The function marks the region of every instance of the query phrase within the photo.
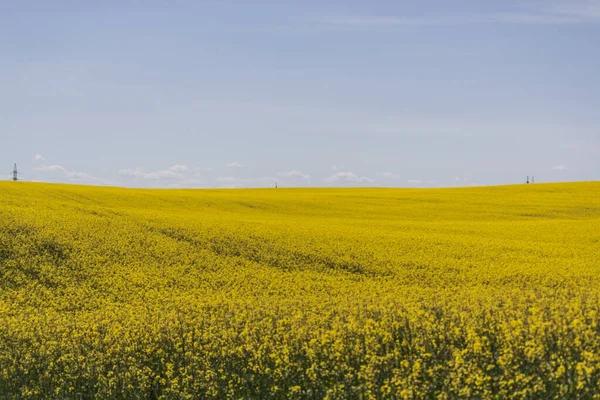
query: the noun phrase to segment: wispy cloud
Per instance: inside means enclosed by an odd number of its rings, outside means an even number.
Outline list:
[[[419,185],[423,183],[423,181],[421,180],[411,179],[406,182],[410,185]]]
[[[553,170],[558,171],[564,171],[568,169],[566,166],[561,164],[562,165],[556,165],[552,167]]]
[[[150,172],[146,172],[143,168],[127,169],[123,169],[117,172],[121,177],[131,177],[139,179],[151,180],[172,179],[183,179],[186,177],[183,173],[189,171],[189,168],[181,164],[177,164],[163,170],[154,171]]]
[[[231,168],[241,168],[242,166],[242,164],[236,161],[226,164],[226,167]]]
[[[212,168],[198,167],[196,167],[192,169],[192,175],[197,178],[205,176],[207,172],[212,171]]]
[[[405,26],[425,26],[483,24],[497,23],[502,24],[553,25],[560,24],[581,24],[600,23],[600,2],[592,0],[573,0],[571,1],[551,1],[526,3],[528,7],[524,6],[515,11],[505,12],[446,14],[435,14],[420,16],[399,15],[395,16],[359,15],[329,16],[316,19],[317,23],[330,28],[361,29],[370,29],[400,27]]]
[[[368,29],[385,28],[407,26],[428,26],[480,24],[500,23],[507,24],[554,25],[559,24],[571,24],[599,22],[594,18],[588,18],[565,15],[545,14],[509,13],[497,13],[495,14],[475,14],[434,16],[418,18],[408,17],[370,16],[361,16],[331,17],[320,19],[319,22],[326,26],[337,28],[345,28]]]
[[[290,170],[292,171],[283,172],[279,172],[277,175],[280,177],[284,178],[297,179],[306,180],[310,180],[311,176],[309,174],[305,174],[298,170]]]
[[[547,7],[548,12],[560,15],[589,20],[596,19],[600,19],[600,2],[596,0],[564,0],[560,1],[550,2]]]
[[[44,161],[46,160],[44,156],[38,153],[38,155],[37,153],[34,157],[34,159],[37,161]]]
[[[64,174],[68,174],[68,171],[63,167],[59,165],[43,165],[41,166],[36,168],[37,171],[44,172],[51,172],[60,171],[66,173]]]
[[[60,165],[43,165],[36,168],[36,171],[46,173],[59,172],[63,174],[67,180],[77,182],[88,182],[98,184],[114,184],[110,181],[102,178],[95,177],[83,172],[72,171]]]
[[[142,167],[134,168],[122,169],[118,171],[118,175],[124,178],[132,178],[139,181],[147,181],[150,186],[162,186],[172,188],[190,188],[207,187],[212,186],[207,183],[206,172],[211,171],[213,168],[195,167],[191,167],[181,164],[176,164],[164,169],[152,171],[147,171]]]
[[[391,179],[399,179],[402,177],[399,175],[394,173],[387,171],[389,172],[381,172],[377,173],[378,176],[382,178]]]
[[[330,183],[370,183],[375,182],[371,178],[364,176],[360,176],[350,171],[339,171],[324,179],[325,182]]]
[[[187,172],[190,170],[187,166],[179,164],[178,164],[170,167],[169,170],[176,172]]]

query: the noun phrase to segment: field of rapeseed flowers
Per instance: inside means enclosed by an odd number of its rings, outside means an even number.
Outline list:
[[[497,187],[416,190],[394,189],[143,190],[5,182],[0,184],[0,399],[39,399],[350,398],[365,399],[388,398],[600,398],[600,183],[544,184]]]

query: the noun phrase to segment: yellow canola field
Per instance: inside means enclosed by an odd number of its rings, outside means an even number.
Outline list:
[[[419,190],[397,189],[140,190],[15,182],[0,182],[0,399],[43,399],[348,398],[365,399],[388,398],[600,398],[600,182]]]

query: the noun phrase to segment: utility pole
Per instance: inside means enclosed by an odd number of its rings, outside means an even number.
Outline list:
[[[19,180],[18,179],[18,176],[17,165],[16,162],[14,165],[13,174],[12,174],[13,176],[12,180],[15,181]]]
[[[531,181],[532,184],[534,184],[534,176],[532,176]]]
[[[529,176],[527,176],[526,184],[527,184],[531,183],[529,181]]]

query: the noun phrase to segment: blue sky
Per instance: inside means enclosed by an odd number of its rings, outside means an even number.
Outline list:
[[[14,161],[18,163],[24,180],[146,187],[231,187],[296,186],[375,186],[428,187],[518,183],[533,174],[538,182],[600,179],[600,0],[488,1],[382,1],[90,0],[18,1],[0,0],[0,155],[7,180]]]

